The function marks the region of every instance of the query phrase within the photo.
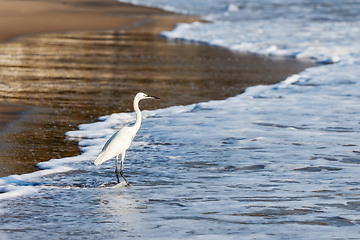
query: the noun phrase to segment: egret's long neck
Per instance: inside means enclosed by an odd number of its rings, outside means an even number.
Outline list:
[[[136,133],[139,129],[141,124],[141,112],[138,105],[139,104],[139,100],[134,99],[133,105],[135,113],[136,113],[136,123],[135,121],[134,128],[136,129]]]

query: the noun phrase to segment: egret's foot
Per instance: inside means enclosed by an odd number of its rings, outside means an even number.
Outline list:
[[[127,184],[127,185],[131,186],[127,180],[124,176],[121,170],[120,173],[123,178]]]

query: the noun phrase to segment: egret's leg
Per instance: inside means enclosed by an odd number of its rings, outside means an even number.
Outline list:
[[[116,155],[116,166],[115,170],[117,179],[117,182],[120,183],[119,177],[118,166],[118,155]]]
[[[129,182],[127,180],[124,176],[122,172],[123,168],[123,164],[125,156],[125,150],[121,155],[121,166],[120,173],[123,178],[128,185],[130,186]]]

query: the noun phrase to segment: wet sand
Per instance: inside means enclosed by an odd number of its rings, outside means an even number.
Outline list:
[[[18,83],[22,84],[30,79],[17,78],[25,67],[22,63],[24,56],[30,57],[25,53],[18,55],[18,51],[27,50],[27,46],[19,46],[24,40],[38,33],[51,32],[61,33],[76,30],[123,29],[130,29],[151,21],[156,16],[167,20],[161,25],[169,30],[178,22],[192,22],[199,19],[193,16],[183,16],[166,12],[158,9],[141,7],[110,0],[55,0],[51,1],[35,0],[0,0],[0,46],[2,55],[0,69],[5,72],[0,78],[6,82],[2,82],[0,90],[2,92],[0,100],[0,148],[1,152],[0,161],[0,177],[15,173],[20,174],[36,170],[34,164],[47,159],[66,156],[58,152],[67,152],[70,156],[79,153],[71,143],[70,150],[55,150],[51,145],[62,145],[65,141],[63,136],[60,136],[60,143],[56,140],[59,135],[63,135],[63,130],[59,133],[55,130],[59,126],[53,125],[50,130],[45,130],[45,135],[41,123],[30,123],[41,116],[51,119],[52,115],[58,124],[60,116],[53,113],[59,111],[45,108],[52,107],[57,104],[49,103],[43,108],[34,108],[34,106],[44,106],[39,103],[22,95],[23,87],[19,87]],[[43,142],[49,141],[49,137],[51,140],[50,146],[45,146]],[[11,81],[15,86],[6,86]],[[48,87],[39,91],[46,92]],[[40,96],[41,101],[48,101]],[[71,128],[71,123],[64,124]],[[36,61],[32,67],[37,68]],[[20,122],[16,121],[26,116]],[[161,31],[154,28],[153,31]],[[27,90],[27,94],[33,95]],[[12,61],[9,66],[8,60]],[[8,72],[12,72],[9,77]],[[20,81],[12,81],[15,79]]]
[[[199,19],[193,16],[181,16],[163,11],[155,8],[148,8],[126,4],[111,0],[54,0],[50,1],[36,0],[0,0],[0,43],[9,41],[13,41],[18,37],[39,33],[50,32],[56,32],[76,30],[88,30],[125,28],[140,25],[144,22],[150,21],[151,16],[157,15],[164,16],[169,15],[170,19],[174,17],[179,18],[184,22],[192,22]],[[30,108],[25,107],[6,105],[2,105],[0,101],[0,131],[4,130],[9,122],[16,120],[20,117],[22,112]],[[172,26],[176,20],[172,20],[168,22]]]
[[[61,16],[67,18],[75,12],[79,17],[77,21],[79,25],[63,24],[58,20],[51,28],[46,24],[40,30],[40,22],[35,22],[34,32],[44,32],[57,31],[53,33],[26,36],[0,44],[0,67],[1,73],[0,103],[24,105],[34,108],[20,119],[10,124],[0,135],[1,166],[0,177],[12,174],[20,174],[35,171],[35,163],[55,158],[60,158],[79,154],[77,142],[67,140],[64,136],[65,132],[75,129],[79,124],[93,122],[100,116],[117,112],[132,112],[131,100],[137,91],[143,91],[162,97],[161,101],[143,103],[140,107],[144,109],[154,109],[205,101],[223,99],[241,93],[246,87],[261,84],[273,84],[314,64],[290,59],[265,58],[247,54],[236,54],[223,49],[202,45],[168,42],[158,36],[159,31],[170,30],[179,22],[192,22],[198,18],[173,14],[155,9],[130,6],[110,1],[66,1],[66,6],[34,11],[40,20],[56,9],[56,17]],[[89,18],[98,21],[104,17],[112,20],[104,20],[103,25],[79,24]],[[16,34],[8,30],[5,40],[29,32],[17,30]],[[85,13],[78,13],[85,8],[90,11],[88,18],[81,19]],[[92,30],[101,28],[110,30],[57,32],[67,30]],[[39,1],[26,1],[25,4],[35,4]],[[115,18],[118,22],[116,26],[112,25]],[[51,4],[63,4],[54,0]],[[64,7],[70,8],[60,11]],[[19,4],[24,2],[14,1]]]
[[[59,31],[82,30],[96,30],[114,28],[118,28],[128,26],[137,22],[146,21],[152,15],[167,15],[170,13],[154,8],[148,8],[126,4],[111,0],[53,0],[49,1],[45,0],[0,0],[0,42],[7,41],[18,36],[30,34]],[[193,20],[198,19],[195,17],[188,17]]]
[[[21,118],[22,114],[24,114],[24,112],[32,110],[31,109],[31,107],[30,107],[15,105],[4,104],[0,104],[0,131],[2,131],[6,129],[9,123],[10,123]]]

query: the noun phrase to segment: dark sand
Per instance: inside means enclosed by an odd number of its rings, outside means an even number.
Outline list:
[[[0,133],[0,177],[12,174],[20,174],[35,171],[37,162],[79,154],[78,143],[64,139],[65,132],[76,129],[79,124],[96,121],[99,116],[116,112],[132,111],[131,103],[134,94],[140,90],[161,97],[162,101],[154,101],[141,104],[141,109],[153,109],[204,101],[223,99],[241,93],[246,87],[261,84],[273,84],[312,65],[308,62],[299,62],[292,59],[275,59],[243,54],[236,54],[223,49],[201,45],[167,42],[158,36],[160,31],[172,29],[177,22],[191,22],[199,19],[195,17],[172,14],[156,9],[137,7],[106,0],[88,1],[81,0],[57,1],[0,1],[5,8],[0,9],[1,40],[8,40],[12,37],[39,32],[56,32],[47,34],[31,35],[0,44],[0,103],[17,104],[17,109],[0,104],[0,116],[3,125],[10,120],[16,120]],[[19,108],[19,104],[34,107],[19,119],[19,113],[29,108]],[[57,32],[76,29],[85,30],[104,29],[108,30],[73,32]],[[24,3],[30,10],[24,13],[20,10]],[[12,23],[3,26],[5,19]],[[6,109],[12,113],[3,113]],[[10,10],[15,14],[8,14]]]
[[[172,29],[176,22],[192,22],[199,19],[193,16],[181,16],[153,8],[147,8],[129,5],[110,0],[53,0],[49,1],[39,0],[0,0],[0,46],[2,55],[0,66],[2,82],[0,86],[1,95],[0,102],[0,177],[15,173],[20,174],[36,170],[34,164],[47,159],[72,155],[78,153],[77,147],[70,146],[71,150],[57,150],[52,145],[62,145],[64,141],[63,131],[57,132],[58,126],[54,125],[50,127],[47,125],[43,131],[44,126],[33,118],[39,119],[43,117],[51,119],[51,115],[57,122],[64,122],[58,114],[54,113],[60,111],[46,108],[34,108],[30,106],[44,106],[22,95],[23,89],[27,89],[25,94],[33,95],[25,82],[29,80],[26,76],[18,77],[27,66],[22,64],[24,57],[34,58],[25,53],[18,56],[17,52],[28,49],[27,46],[19,46],[23,40],[21,36],[32,36],[37,33],[52,32],[60,32],[76,30],[123,29],[130,29],[151,21],[155,17],[167,18],[163,25],[168,30]],[[26,110],[29,114],[22,121],[17,122]],[[47,87],[40,89],[35,88],[44,94],[48,91]],[[48,102],[45,107],[52,107],[57,104]],[[38,96],[42,101],[46,102],[49,100]],[[71,129],[71,123],[64,124]],[[38,68],[35,61],[33,68]],[[45,123],[52,125],[48,119]],[[160,30],[153,28],[158,34]],[[64,156],[61,152],[68,152]],[[62,95],[67,95],[63,91]],[[26,121],[36,121],[30,123]]]

